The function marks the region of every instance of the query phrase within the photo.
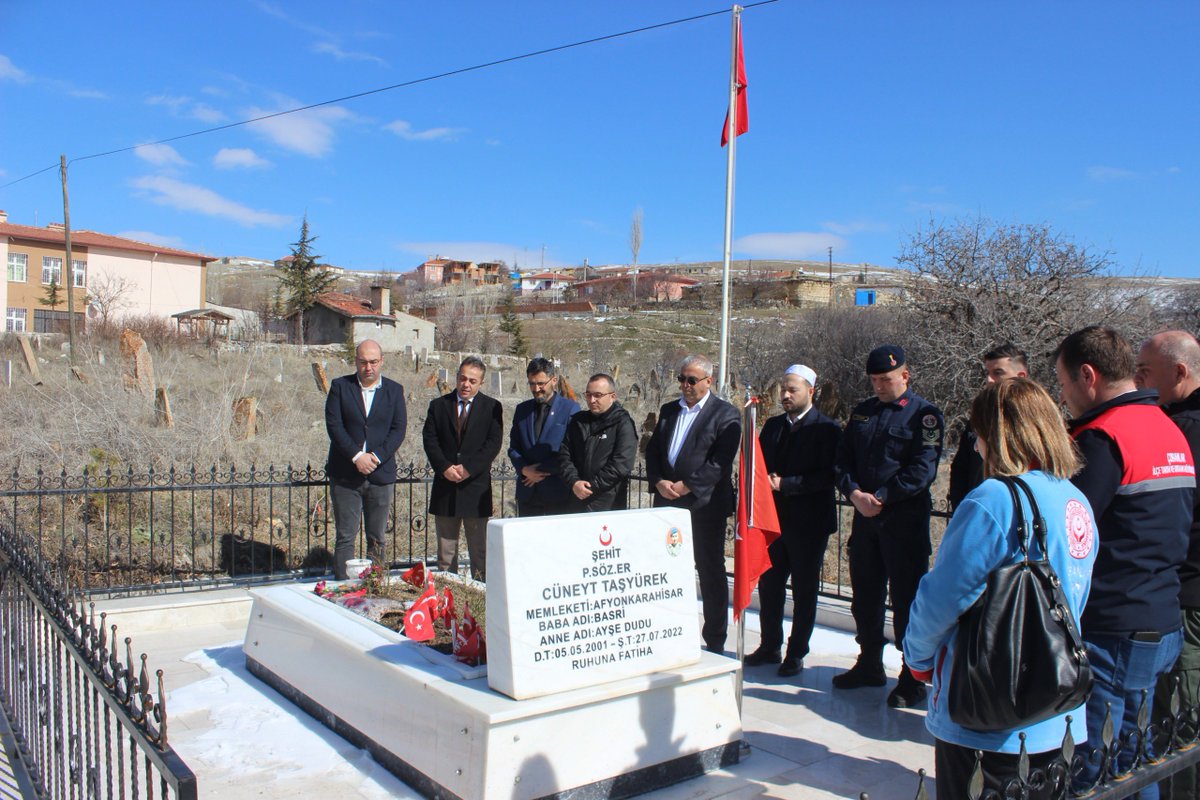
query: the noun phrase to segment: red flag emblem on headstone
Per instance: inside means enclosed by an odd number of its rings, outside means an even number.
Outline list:
[[[413,605],[406,613],[404,617],[404,632],[407,637],[416,641],[427,641],[434,637],[434,622],[438,609],[438,598],[431,586]]]

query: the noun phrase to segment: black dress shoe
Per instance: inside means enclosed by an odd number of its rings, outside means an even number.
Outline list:
[[[751,653],[745,656],[744,663],[747,666],[756,666],[770,664],[778,664],[781,660],[781,655],[780,650],[765,650],[760,647]]]
[[[797,675],[802,671],[804,667],[802,659],[796,659],[791,657],[787,657],[782,661],[776,673],[781,677],[791,677]]]

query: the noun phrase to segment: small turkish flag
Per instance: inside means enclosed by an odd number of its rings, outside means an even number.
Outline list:
[[[484,636],[469,608],[469,602],[464,605],[463,619],[461,623],[456,622],[453,626],[453,651],[456,658],[460,661],[471,664],[477,664],[486,662],[486,644]]]
[[[404,617],[404,632],[407,637],[416,641],[428,641],[434,637],[434,621],[437,611],[438,598],[435,592],[430,587],[413,605],[406,613]]]
[[[452,622],[456,619],[456,615],[454,603],[454,597],[450,587],[446,587],[439,602],[438,609],[438,617],[442,619],[447,627],[451,626]]]
[[[424,562],[419,562],[402,574],[402,580],[418,588],[425,588],[426,582],[426,571]]]

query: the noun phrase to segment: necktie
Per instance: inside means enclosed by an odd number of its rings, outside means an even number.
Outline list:
[[[458,405],[459,405],[458,414],[456,420],[456,432],[457,438],[461,441],[463,427],[464,427],[469,408],[469,402],[460,399]]]
[[[540,438],[549,410],[549,403],[539,403],[537,406],[535,420],[535,440]]]

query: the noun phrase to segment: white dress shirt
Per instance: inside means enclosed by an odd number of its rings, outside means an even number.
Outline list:
[[[668,452],[668,462],[673,467],[680,451],[686,439],[691,427],[711,395],[709,391],[690,408],[681,396],[679,403],[681,410],[677,417]]]

